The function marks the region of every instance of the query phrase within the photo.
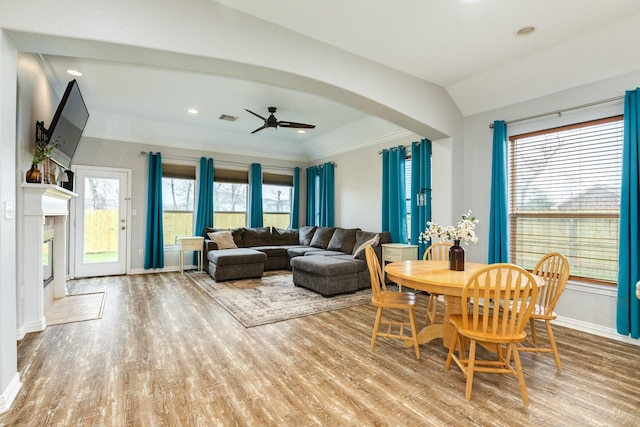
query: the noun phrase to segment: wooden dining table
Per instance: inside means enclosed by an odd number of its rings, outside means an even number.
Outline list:
[[[448,321],[449,315],[461,313],[461,296],[463,288],[472,274],[479,269],[484,267],[488,264],[465,262],[465,271],[455,271],[449,269],[449,261],[412,260],[389,263],[385,267],[386,277],[393,282],[403,286],[436,294],[443,295],[445,300],[445,323],[432,323],[424,327],[418,334],[418,340],[420,344],[429,342],[437,338],[443,338],[446,347],[449,343],[449,338],[453,331],[453,327]],[[405,342],[405,346],[410,343]]]

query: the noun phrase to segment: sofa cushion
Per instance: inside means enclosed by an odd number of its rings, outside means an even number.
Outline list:
[[[317,228],[316,226],[304,226],[298,229],[299,236],[299,239],[298,244],[304,246],[310,246],[311,241]]]
[[[299,257],[291,260],[291,264],[294,269],[299,269],[311,273],[323,276],[332,276],[351,273],[357,273],[359,267],[357,263],[333,257]]]
[[[317,227],[310,244],[310,246],[323,249],[327,248],[329,242],[335,231],[335,227]]]
[[[216,243],[219,250],[228,249],[236,249],[238,248],[234,241],[232,234],[229,230],[222,230],[224,231],[209,232],[208,235],[209,239]]]
[[[316,250],[313,251],[309,251],[304,254],[306,256],[332,256],[345,255],[345,253],[343,252],[337,251],[325,250],[318,248],[312,248]]]
[[[243,243],[244,247],[263,246],[267,246],[272,245],[271,234],[270,227],[257,227],[253,228],[243,228]]]
[[[283,246],[255,246],[251,248],[251,249],[265,253],[267,256],[267,258],[278,257],[287,257],[287,248]]]
[[[337,251],[347,253],[352,253],[354,246],[356,238],[356,233],[358,229],[352,229],[336,228],[327,246],[326,250]]]
[[[207,255],[208,260],[219,267],[229,265],[240,265],[258,263],[264,263],[268,257],[262,252],[246,248],[239,248],[237,249],[219,250],[209,251]]]
[[[310,252],[322,251],[323,250],[319,248],[315,248],[308,246],[293,246],[295,247],[290,247],[287,249],[287,253],[290,258],[298,257],[299,256],[303,256]]]
[[[272,227],[271,230],[271,239],[273,245],[299,245],[299,231],[290,229],[283,229]]]

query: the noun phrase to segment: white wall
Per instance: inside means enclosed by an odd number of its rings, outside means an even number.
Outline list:
[[[136,211],[136,215],[131,217],[130,229],[131,233],[131,268],[129,273],[139,273],[144,272],[144,255],[139,255],[139,250],[145,250],[147,204],[148,155],[142,155],[141,152],[160,152],[164,163],[173,163],[198,165],[201,156],[213,158],[215,167],[248,170],[251,163],[261,163],[263,172],[272,172],[293,175],[293,169],[297,166],[301,168],[301,222],[304,217],[304,206],[306,182],[304,170],[307,164],[282,160],[268,159],[261,157],[236,156],[220,153],[172,148],[156,145],[131,143],[83,137],[74,156],[73,166],[96,166],[128,169],[132,171],[132,193],[129,208]],[[178,248],[172,248],[165,251],[165,267],[162,271],[178,270]]]
[[[480,262],[486,262],[488,257],[488,224],[490,205],[491,160],[493,131],[488,126],[495,120],[512,120],[573,107],[625,95],[625,91],[633,89],[640,85],[640,72],[635,72],[611,79],[583,86],[530,101],[485,113],[465,118],[464,164],[460,165],[454,162],[454,173],[464,174],[464,185],[461,194],[463,202],[481,219],[477,227],[479,239],[477,250],[472,253],[471,259]],[[638,340],[625,339],[616,332],[616,290],[614,286],[592,285],[570,282],[557,305],[558,322],[563,325],[640,345]],[[616,115],[623,113],[623,100],[568,112],[558,115],[515,123],[507,126],[508,136]]]
[[[15,172],[16,156],[15,142],[16,138],[16,73],[17,51],[0,29],[0,216],[0,371],[0,413],[8,410],[21,385],[17,367],[16,324],[16,253],[18,249],[16,245],[16,176]]]
[[[400,145],[408,146],[422,138],[414,134],[409,134],[404,136],[393,138],[352,151],[338,154],[312,162],[317,165],[331,160],[337,164],[335,171],[335,224],[342,227],[353,228],[358,227],[367,231],[386,231],[381,229],[382,217],[382,196],[381,191],[382,175],[381,150]],[[451,215],[452,197],[451,160],[452,150],[451,138],[432,142],[432,214],[434,221],[449,223],[452,219]]]

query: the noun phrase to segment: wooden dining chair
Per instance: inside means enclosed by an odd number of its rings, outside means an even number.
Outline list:
[[[478,270],[470,276],[462,291],[461,314],[450,314],[449,320],[454,327],[445,368],[447,371],[454,360],[467,378],[465,397],[470,400],[474,375],[476,371],[514,375],[519,383],[524,405],[528,407],[528,399],[522,367],[517,345],[526,339],[525,327],[533,310],[538,294],[538,286],[532,274],[513,264],[498,263],[489,265]],[[478,360],[476,351],[478,342],[482,345],[495,350],[496,357],[490,360]],[[496,303],[506,301],[502,309],[492,309],[488,307],[497,307]],[[463,344],[469,342],[469,357],[465,357],[465,349]],[[455,355],[455,348],[459,348],[459,355]],[[515,368],[511,363],[512,357],[515,363]]]
[[[372,302],[377,308],[377,312],[371,340],[371,349],[373,351],[377,337],[381,337],[398,339],[403,341],[410,340],[414,343],[416,358],[420,358],[419,344],[417,338],[417,326],[415,317],[416,295],[410,292],[388,292],[383,277],[379,261],[374,250],[370,245],[365,248],[367,264],[370,274],[372,293]],[[393,309],[406,310],[408,313],[409,321],[405,322],[386,320],[382,320],[383,309]],[[411,336],[405,335],[405,327],[411,331]],[[380,328],[381,325],[387,326],[381,332]]]
[[[427,248],[423,255],[423,260],[445,261],[449,261],[449,250],[453,245],[452,243],[443,241],[434,243]],[[425,320],[426,323],[435,323],[436,317],[438,300],[440,296],[439,294],[430,293]]]
[[[554,311],[556,305],[560,297],[566,286],[569,275],[569,263],[566,257],[559,253],[549,253],[541,258],[533,270],[533,274],[538,276],[544,280],[545,286],[540,289],[537,302],[531,315],[530,320],[531,338],[525,341],[519,351],[553,353],[558,371],[562,369],[558,350],[552,330],[551,321],[556,319],[557,315]],[[536,320],[541,320],[545,322],[549,343],[549,347],[542,347],[538,345],[535,323]]]

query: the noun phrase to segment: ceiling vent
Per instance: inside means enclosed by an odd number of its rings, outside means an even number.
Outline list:
[[[234,116],[223,114],[218,118],[221,120],[233,122],[237,120],[239,118]]]

